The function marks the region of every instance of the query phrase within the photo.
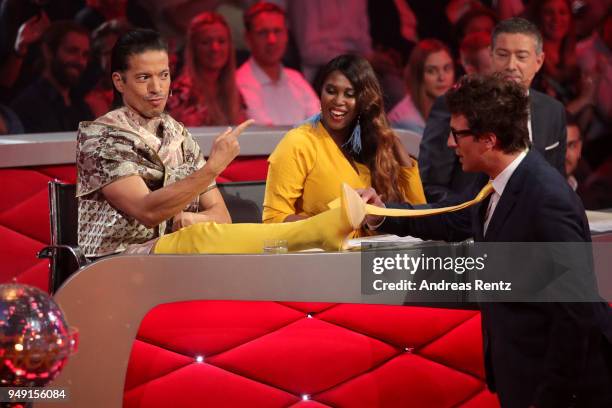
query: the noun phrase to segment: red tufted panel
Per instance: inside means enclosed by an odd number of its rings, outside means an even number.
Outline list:
[[[76,173],[74,165],[59,165],[28,168],[6,169],[0,169],[0,180],[2,180],[2,198],[0,202],[0,262],[2,266],[0,273],[0,282],[11,281],[14,277],[17,281],[36,286],[44,290],[48,290],[48,262],[44,260],[38,260],[35,256],[36,252],[49,243],[49,223],[47,183],[55,178],[65,182],[74,183],[76,179]]]
[[[318,303],[215,301],[194,301],[161,305],[151,310],[143,320],[133,347],[126,380],[124,400],[124,408],[177,406],[186,407],[214,406],[233,407],[254,406],[277,407],[468,407],[475,408],[498,407],[497,399],[484,389],[479,314],[473,311],[412,307]],[[188,395],[177,398],[175,392]]]

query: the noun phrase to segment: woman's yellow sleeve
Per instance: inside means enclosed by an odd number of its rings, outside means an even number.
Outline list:
[[[409,203],[414,205],[419,204],[426,204],[426,199],[419,172],[417,160],[411,158],[412,162],[412,167],[401,167],[399,177],[399,184],[404,200]]]
[[[313,141],[302,128],[290,130],[279,143],[268,159],[269,164],[263,208],[262,221],[266,223],[276,223],[283,222],[288,215],[300,213],[296,206],[296,202],[302,197],[305,181],[316,160],[316,149]]]

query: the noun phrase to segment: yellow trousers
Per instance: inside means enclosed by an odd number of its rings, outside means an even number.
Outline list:
[[[335,208],[304,220],[292,222],[273,224],[219,224],[212,222],[195,224],[168,235],[161,236],[152,252],[159,254],[227,253],[262,253],[265,240],[279,239],[287,240],[289,252],[312,248],[319,248],[336,251],[342,249],[345,239],[354,229],[348,220],[342,208]]]

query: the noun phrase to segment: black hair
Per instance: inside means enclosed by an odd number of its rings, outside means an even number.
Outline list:
[[[143,53],[147,51],[163,51],[168,53],[168,47],[167,43],[160,34],[156,31],[148,29],[135,29],[127,32],[119,37],[112,50],[111,59],[111,75],[115,72],[124,73],[129,67],[129,59],[131,56]],[[122,95],[113,87],[113,109],[123,105]]]
[[[530,36],[535,40],[536,46],[536,53],[541,54],[543,50],[543,38],[539,30],[535,24],[523,18],[517,18],[509,18],[498,23],[494,28],[492,34],[492,48],[495,48],[496,39],[501,34],[522,34]]]

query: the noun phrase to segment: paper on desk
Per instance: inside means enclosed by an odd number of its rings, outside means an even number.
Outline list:
[[[363,237],[352,239],[348,241],[348,248],[360,248],[362,243],[367,242],[375,242],[414,243],[422,242],[423,240],[415,237],[409,236],[400,237],[396,235],[386,234],[388,235],[383,235]]]
[[[587,218],[589,223],[590,230],[595,232],[599,232],[612,231],[612,213],[608,212],[592,211],[586,211]]]

